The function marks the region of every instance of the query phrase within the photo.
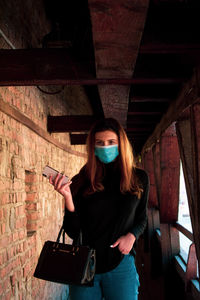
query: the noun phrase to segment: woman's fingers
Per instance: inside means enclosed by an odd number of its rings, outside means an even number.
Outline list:
[[[49,180],[50,184],[54,185],[54,183],[52,179],[52,175],[50,175]]]
[[[60,176],[62,174],[58,173],[54,181],[54,186],[56,190],[58,185],[59,182]]]
[[[60,190],[58,191],[68,191],[69,192],[70,191],[69,186],[71,185],[72,181],[70,181],[62,185],[61,183],[61,185],[58,189]]]
[[[123,254],[127,254],[130,252],[126,249],[125,249],[123,244],[121,240],[121,238],[119,238],[115,243],[110,246],[112,248],[114,248],[118,246],[119,251]]]
[[[128,254],[131,250],[135,241],[135,236],[131,233],[129,233],[124,236],[122,236],[112,245],[110,246],[113,248],[117,246],[118,246],[119,251],[123,254]]]
[[[63,180],[65,176],[61,174],[58,174],[55,179],[54,181],[51,175],[49,178],[49,182],[54,186],[54,189],[64,197],[67,204],[65,205],[69,205],[70,210],[73,211],[74,211],[74,205],[72,203],[72,196],[70,188],[72,181],[68,181],[67,183],[63,184]]]
[[[49,178],[49,182],[53,185],[54,185],[54,189],[57,190],[59,190],[62,185],[62,182],[64,178],[64,175],[63,175],[59,173],[58,173],[54,181],[51,175]]]
[[[56,177],[57,181],[56,179],[56,190],[60,190],[60,188],[61,188],[64,177],[64,175],[60,174],[59,173]],[[57,178],[58,176],[58,180]]]
[[[110,246],[112,248],[114,248],[119,245],[120,241],[119,238],[115,243]]]

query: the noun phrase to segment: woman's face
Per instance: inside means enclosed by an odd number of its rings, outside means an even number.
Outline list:
[[[103,146],[118,145],[119,142],[118,137],[116,133],[110,130],[105,130],[107,131],[97,132],[95,135],[95,146]]]

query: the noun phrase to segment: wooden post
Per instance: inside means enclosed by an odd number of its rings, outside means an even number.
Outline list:
[[[161,244],[161,252],[162,256],[161,260],[163,275],[165,279],[165,292],[168,296],[170,286],[173,285],[173,277],[172,264],[171,264],[173,257],[179,253],[179,236],[178,231],[171,225],[177,220],[178,216],[179,194],[179,180],[180,162],[180,158],[176,134],[175,130],[175,126],[173,123],[162,135],[155,145],[153,149],[154,166],[157,189],[157,193],[159,205],[160,218]]]
[[[174,256],[179,254],[180,247],[179,244],[179,232],[170,224],[166,224],[162,223],[163,224],[160,224],[161,235],[161,239],[162,259],[162,265],[164,273],[167,273],[168,275],[168,271],[169,271],[171,267],[171,263],[172,259]]]
[[[156,189],[155,176],[154,169],[153,158],[153,154],[151,149],[150,151],[146,152],[144,156],[144,167],[147,172],[149,176],[150,184],[149,199],[148,203],[148,207],[158,208],[158,202]]]
[[[194,169],[193,173],[194,179],[194,197],[193,210],[192,212],[194,221],[193,228],[194,234],[194,238],[196,249],[198,260],[200,262],[200,241],[199,236],[200,238],[200,203],[199,199],[200,191],[200,131],[199,133],[200,125],[200,100],[198,103],[194,104],[191,108],[191,123],[192,135],[191,133],[192,141],[193,163]],[[199,266],[199,274],[200,272],[200,264],[199,262],[198,268]]]
[[[180,165],[180,157],[177,139],[175,130],[175,126],[173,123],[164,133],[161,138],[161,157],[161,169],[160,204],[160,219],[161,223],[167,223],[169,224],[177,221],[178,216],[179,194],[179,187]]]
[[[199,222],[200,208],[199,196],[200,190],[200,135],[199,131],[200,125],[200,100],[195,104],[194,104],[183,113],[178,120],[176,127],[180,151],[183,167],[183,171],[185,179],[187,193],[193,232],[194,239],[198,261],[200,261],[200,242],[199,238],[200,234],[200,220]],[[199,265],[199,273],[200,271],[200,263]]]
[[[196,255],[195,244],[193,243],[190,245],[188,257],[186,270],[185,285],[185,290],[188,291],[190,290],[190,286],[191,282],[192,279],[196,279],[197,277],[197,259]]]
[[[160,193],[161,177],[160,159],[160,144],[157,140],[157,143],[153,146],[152,150],[153,152],[153,157],[154,173],[156,189],[157,196],[157,200],[160,207]]]

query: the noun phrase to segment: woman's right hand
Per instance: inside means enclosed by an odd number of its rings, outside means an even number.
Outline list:
[[[72,212],[76,210],[75,209],[73,201],[71,192],[70,185],[73,182],[71,181],[66,182],[68,183],[62,184],[64,177],[64,175],[60,174],[58,174],[53,182],[52,177],[51,175],[49,178],[49,182],[53,185],[55,190],[58,192],[64,197],[65,201],[65,205],[68,210]]]

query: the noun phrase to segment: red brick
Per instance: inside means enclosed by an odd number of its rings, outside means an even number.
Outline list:
[[[11,243],[12,237],[11,235],[5,235],[1,237],[0,240],[0,244],[2,248],[4,247],[8,247],[6,246],[9,245]]]
[[[0,253],[0,266],[1,266],[7,261],[6,250],[4,250],[4,251]]]
[[[36,222],[30,223],[28,221],[27,226],[27,230],[28,232],[37,231],[38,227],[38,224]]]
[[[31,173],[29,174],[26,173],[25,180],[26,185],[28,183],[32,184],[32,183],[36,182],[36,174]]]
[[[12,194],[10,194],[10,203],[16,203],[16,194],[14,193]]]
[[[27,193],[25,192],[20,193],[18,194],[20,198],[22,203],[24,203],[26,199],[27,195]]]
[[[37,203],[26,203],[26,209],[28,210],[32,210],[36,211],[37,209]]]
[[[23,296],[22,292],[19,292],[18,295],[19,300],[23,300]]]
[[[23,205],[16,207],[16,211],[15,209],[16,213],[16,217],[21,216],[25,214],[25,206]]]
[[[13,236],[13,240],[15,243],[16,239],[17,241],[19,237],[18,232],[14,232],[12,236]]]
[[[2,295],[4,291],[2,284],[2,282],[0,282],[0,296],[2,296]],[[0,299],[4,299],[1,297],[0,297]]]
[[[19,256],[17,257],[13,260],[12,261],[12,270],[14,270],[18,267],[20,263],[20,259]]]
[[[28,245],[28,241],[26,239],[23,244],[24,249],[27,249]]]
[[[26,260],[25,254],[23,253],[21,257],[20,255],[20,261],[22,266],[25,264]]]
[[[19,253],[23,253],[24,249],[23,242],[22,242],[18,244],[17,247],[17,252]]]
[[[21,223],[21,219],[17,219],[15,223],[15,229],[18,229],[22,227]]]
[[[37,191],[37,186],[34,184],[26,184],[25,189],[26,193],[29,194],[27,193],[32,193]]]
[[[33,247],[31,249],[31,257],[33,258],[37,253],[36,249],[37,248]],[[35,259],[36,260],[37,260],[36,256]]]
[[[6,223],[2,223],[1,226],[1,233],[2,235],[5,234],[6,230]]]
[[[15,179],[14,181],[13,188],[15,190],[21,190],[22,189],[22,185],[21,181]]]
[[[26,231],[24,229],[20,231],[19,234],[19,239],[21,240],[25,238],[26,236]]]
[[[14,274],[10,276],[10,282],[12,286],[14,286],[16,281],[16,275]]]
[[[10,300],[12,297],[12,291],[11,290],[7,292],[4,297],[4,300]]]
[[[8,189],[10,185],[10,184],[9,180],[7,180],[1,177],[0,180],[0,191],[4,191]]]
[[[11,246],[11,247],[7,249],[7,252],[8,260],[13,259],[11,258],[15,257],[16,253],[16,247],[15,246]]]
[[[27,244],[28,244],[29,247],[33,247],[34,244],[35,246],[36,242],[36,235],[32,235],[28,240]]]
[[[4,212],[3,208],[0,208],[0,219],[1,221],[4,217]]]
[[[31,273],[31,265],[29,261],[28,263],[26,263],[25,267],[23,269],[23,277],[27,278],[26,277]]]
[[[1,268],[0,273],[0,278],[6,278],[7,274],[8,276],[12,270],[12,263],[9,263],[9,264]]]
[[[21,145],[23,145],[24,141],[24,139],[23,135],[16,132],[17,131],[12,131],[11,136],[12,140]]]
[[[27,218],[25,217],[21,218],[18,218],[15,223],[15,228],[17,229],[21,229],[25,227],[26,227],[27,222]]]
[[[16,152],[16,148],[17,148],[15,143],[13,142],[14,143],[10,143],[10,152],[14,154],[18,154]]]
[[[38,212],[31,212],[27,211],[27,219],[30,220],[35,221],[33,220],[38,220]]]
[[[2,193],[4,194],[0,194],[0,203],[1,205],[5,205],[5,204],[9,203],[9,194],[7,193]]]
[[[38,295],[38,291],[39,293],[38,288],[34,289],[32,289],[32,299],[38,299],[36,298]],[[40,297],[40,299],[41,299],[41,298]]]

